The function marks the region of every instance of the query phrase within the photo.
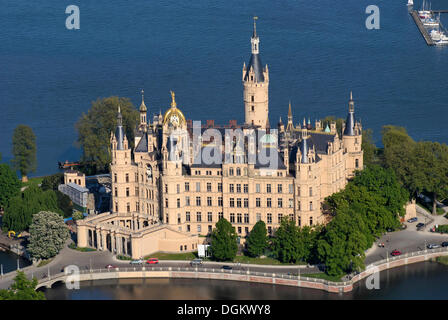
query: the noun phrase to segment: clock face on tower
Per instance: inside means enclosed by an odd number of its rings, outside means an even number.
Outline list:
[[[179,125],[179,116],[177,114],[173,114],[170,118],[170,122],[174,125],[177,125],[175,126]]]

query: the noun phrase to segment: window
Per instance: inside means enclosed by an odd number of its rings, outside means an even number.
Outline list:
[[[202,221],[201,212],[197,212],[196,219],[197,222],[201,222]]]
[[[201,206],[201,198],[200,197],[196,197],[196,206]]]
[[[238,233],[241,234],[241,227],[238,227]]]
[[[230,221],[231,223],[235,223],[235,214],[234,213],[230,213]]]
[[[270,208],[272,207],[271,198],[267,198],[267,207]]]
[[[289,208],[293,208],[293,199],[289,199]]]
[[[282,198],[279,198],[278,201],[278,208],[282,208],[283,207],[283,203]]]
[[[212,206],[212,197],[207,197],[207,206]]]
[[[211,233],[212,231],[212,225],[208,225],[208,232]]]
[[[128,186],[126,189],[126,197],[129,197],[130,195],[130,191]]]
[[[241,193],[241,184],[237,184],[237,193]]]
[[[168,208],[168,200],[166,197],[165,202],[165,207]]]
[[[230,184],[229,187],[229,191],[230,193],[234,193],[234,184]]]
[[[168,186],[169,185],[165,184],[165,193],[168,193]]]
[[[310,226],[314,225],[313,224],[313,217],[310,217]]]
[[[208,212],[207,217],[208,222],[212,222],[212,215],[213,217],[212,212]]]
[[[313,203],[314,202],[310,201],[309,206],[310,209],[308,210],[312,211],[313,209]]]
[[[230,198],[230,207],[234,207],[235,206],[234,202],[234,198]]]
[[[135,173],[135,182],[138,182],[138,173]]]
[[[139,187],[135,187],[135,196],[137,196],[138,198],[139,194]]]
[[[301,224],[301,217],[298,217],[298,225],[300,228]]]
[[[297,192],[298,196],[301,196],[301,190],[299,186],[297,189]]]
[[[129,181],[129,175],[127,172],[125,178],[126,176],[126,183],[130,182]]]
[[[266,191],[267,193],[271,193],[271,184],[267,184],[266,189]]]
[[[185,198],[185,204],[186,206],[190,206],[190,198],[191,197],[187,196]]]
[[[251,98],[251,102],[254,102],[254,96],[252,94]]]
[[[268,228],[268,234],[271,235],[272,235],[272,227],[270,226],[268,226],[267,230]]]
[[[223,219],[223,212],[218,212],[218,219],[219,221],[222,217]]]
[[[177,194],[181,193],[180,192],[180,186],[178,183],[176,187]]]
[[[248,198],[244,198],[244,208],[248,208],[249,207],[249,203]]]
[[[241,208],[242,203],[241,202],[241,198],[237,198],[237,207],[240,208]]]
[[[187,225],[187,232],[188,232],[192,231],[190,229],[190,225]]]
[[[261,213],[256,213],[256,222],[257,222],[261,220]]]
[[[140,203],[138,202],[136,202],[136,212],[140,212]]]
[[[359,166],[359,160],[357,159],[355,159],[355,168],[358,168]]]
[[[280,212],[278,215],[278,223],[281,223],[281,221],[283,217],[283,216]]]
[[[256,193],[260,193],[260,184],[256,184]]]
[[[223,197],[218,197],[218,206],[223,206]]]
[[[244,193],[248,193],[248,184],[244,184]]]
[[[212,190],[211,183],[207,183],[207,192],[211,192]]]
[[[250,214],[246,213],[244,215],[244,223],[247,224],[249,223],[249,215]]]
[[[116,201],[115,206],[115,211],[118,212],[118,204]]]
[[[177,198],[177,208],[180,208],[181,204],[180,202],[180,198]]]
[[[236,174],[237,176],[241,176],[241,169],[239,168],[236,169]]]
[[[229,175],[232,176],[234,175],[234,169],[233,168],[229,168]]]
[[[267,223],[270,224],[272,223],[272,215],[273,214],[269,213],[267,215]]]
[[[186,221],[189,222],[190,222],[190,212],[186,212]]]
[[[200,188],[201,190],[200,186],[200,182],[197,182],[196,185],[196,192],[200,192]]]
[[[282,184],[278,184],[278,191],[277,189],[278,193],[282,193],[283,187],[282,189]]]
[[[289,184],[289,193],[292,194],[293,192],[293,184]]]
[[[261,202],[260,198],[256,198],[256,207],[261,207]]]
[[[242,223],[242,215],[243,214],[239,213],[237,215],[237,223]]]
[[[130,203],[127,203],[127,212],[130,212]]]
[[[298,201],[298,210],[301,211],[301,203],[302,202]]]
[[[114,177],[114,182],[117,183],[117,175],[115,172]]]
[[[222,192],[222,183],[218,183],[218,192]]]
[[[309,187],[309,196],[312,196],[313,195],[312,188],[313,187]]]
[[[179,212],[178,215],[178,224],[181,224],[181,216]]]
[[[245,234],[248,235],[249,234],[249,230],[248,227],[245,227]]]
[[[185,191],[189,191],[190,190],[189,186],[189,182],[185,182]]]
[[[200,233],[201,231],[201,225],[197,225],[197,232]]]
[[[118,190],[116,186],[114,192],[115,193],[115,197],[118,197]]]

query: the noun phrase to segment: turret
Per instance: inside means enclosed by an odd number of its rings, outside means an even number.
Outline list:
[[[144,90],[141,91],[142,97],[142,101],[139,109],[140,115],[140,119],[139,130],[146,131],[148,123],[147,122],[147,108],[144,101]]]
[[[251,56],[248,65],[244,64],[242,73],[243,79],[243,96],[245,107],[245,123],[249,125],[259,126],[264,130],[266,127],[266,120],[268,116],[268,99],[269,73],[267,65],[263,68],[260,56],[260,41],[256,29],[256,21],[257,17],[254,17],[254,27],[251,39]]]
[[[354,102],[352,92],[350,92],[349,107],[347,118],[343,130],[343,134],[342,141],[345,153],[348,153],[346,164],[347,176],[352,177],[355,169],[356,170],[362,169],[363,165],[363,152],[361,148],[362,142],[362,128],[360,123],[355,120],[355,113]]]

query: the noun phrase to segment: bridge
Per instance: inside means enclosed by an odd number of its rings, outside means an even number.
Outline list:
[[[194,268],[170,267],[149,267],[145,266],[137,267],[130,267],[110,269],[93,269],[80,271],[78,281],[85,281],[115,279],[144,278],[182,278],[201,279],[224,280],[241,281],[270,284],[286,285],[307,288],[319,289],[334,293],[349,292],[353,290],[354,284],[375,272],[380,272],[392,268],[414,263],[423,262],[441,256],[448,256],[448,247],[444,247],[436,249],[417,251],[377,261],[367,266],[365,270],[360,273],[349,275],[345,282],[333,282],[322,279],[303,276],[300,275],[300,269],[298,269],[298,273],[294,274],[260,272],[245,270],[228,270],[216,268],[211,268],[202,266]],[[41,279],[38,284],[36,289],[43,288],[51,288],[54,284],[59,282],[64,283],[71,282],[75,279],[73,275],[67,275],[63,272],[46,279]]]

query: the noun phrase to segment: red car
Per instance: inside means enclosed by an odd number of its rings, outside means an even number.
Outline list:
[[[393,250],[391,253],[392,256],[398,256],[402,254],[401,251],[397,250]]]
[[[159,262],[160,261],[156,258],[150,258],[145,262],[148,264],[158,264]]]

